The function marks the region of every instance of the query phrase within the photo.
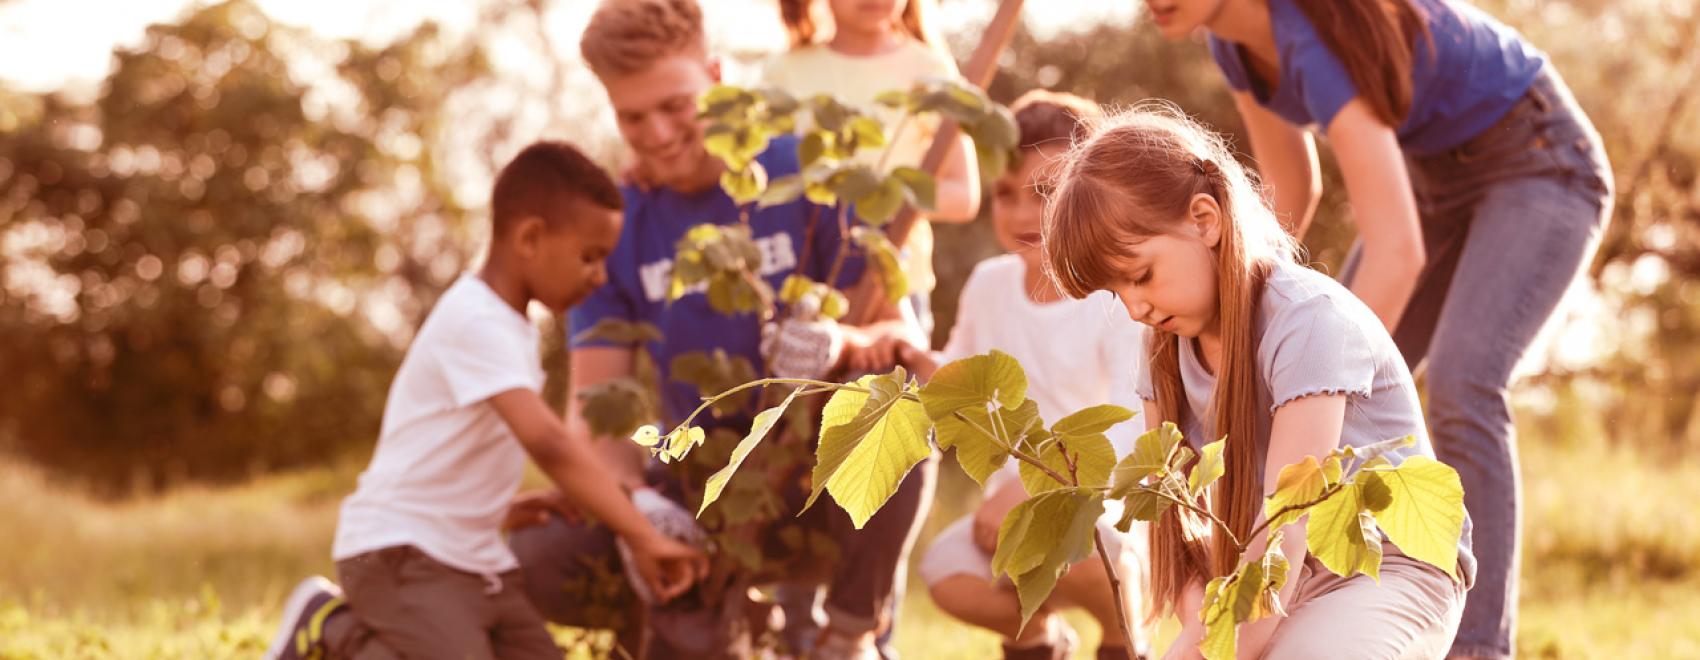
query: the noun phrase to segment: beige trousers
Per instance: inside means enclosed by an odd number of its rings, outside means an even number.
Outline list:
[[[1392,544],[1384,544],[1379,584],[1365,575],[1343,578],[1327,570],[1314,557],[1308,557],[1298,575],[1295,595],[1285,607],[1288,615],[1277,628],[1262,657],[1281,660],[1324,660],[1329,659],[1374,660],[1439,659],[1447,656],[1463,612],[1465,586],[1428,564],[1406,557]]]

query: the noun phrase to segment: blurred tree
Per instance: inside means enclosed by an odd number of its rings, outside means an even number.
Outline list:
[[[241,478],[256,470],[322,462],[343,450],[365,451],[375,439],[386,386],[406,341],[447,282],[471,264],[483,234],[484,197],[494,167],[534,138],[563,138],[582,145],[606,165],[618,167],[621,149],[593,79],[578,60],[571,38],[548,28],[588,11],[581,5],[543,0],[480,0],[478,22],[451,35],[428,24],[388,44],[329,41],[272,23],[247,0],[234,0],[196,10],[174,25],[155,25],[139,48],[115,54],[114,69],[94,104],[0,89],[0,375],[0,446],[89,478],[112,493],[190,478]],[[1604,135],[1619,179],[1618,209],[1593,273],[1612,350],[1607,360],[1550,359],[1550,373],[1537,379],[1569,404],[1598,409],[1619,422],[1614,436],[1700,446],[1700,187],[1700,48],[1697,3],[1656,0],[1483,0],[1479,3],[1549,52]],[[1114,105],[1165,98],[1231,136],[1242,127],[1201,39],[1170,44],[1142,23],[1090,25],[1042,39],[1019,34],[991,91],[1003,103],[1036,86],[1071,91]],[[976,262],[999,251],[987,222],[939,228],[936,340],[947,337],[961,284]],[[1314,261],[1337,268],[1353,235],[1332,153],[1323,148],[1325,197],[1307,240]],[[552,400],[563,397],[560,325],[553,321],[546,342]],[[978,34],[972,24],[960,26],[952,44],[965,56]],[[961,14],[992,15],[988,0],[953,0]],[[483,55],[500,47],[505,67],[498,74]]]
[[[442,109],[455,90],[488,72],[478,48],[448,43],[429,25],[380,50],[352,42],[326,43],[270,22],[246,0],[201,8],[179,24],[152,26],[142,47],[120,53],[95,105],[75,106],[55,97],[0,95],[0,257],[0,370],[8,379],[0,403],[0,437],[28,456],[86,477],[108,493],[158,486],[184,478],[235,478],[262,469],[324,461],[343,448],[371,446],[389,379],[399,359],[398,336],[406,337],[444,284],[465,266],[471,247],[463,235],[468,214],[438,173]]]

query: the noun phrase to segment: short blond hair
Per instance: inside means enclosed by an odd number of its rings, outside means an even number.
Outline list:
[[[706,56],[702,11],[695,0],[604,0],[591,18],[581,38],[579,51],[589,67],[600,79],[610,76],[628,75],[642,71],[664,57],[684,53]]]

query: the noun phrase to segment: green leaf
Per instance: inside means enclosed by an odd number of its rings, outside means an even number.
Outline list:
[[[802,275],[793,274],[786,277],[782,285],[779,296],[780,301],[786,304],[795,304],[806,295],[814,290],[816,283],[807,277]]]
[[[851,119],[846,128],[846,132],[853,136],[857,149],[876,149],[886,145],[886,139],[882,125],[877,119],[867,116],[859,116]]]
[[[717,275],[710,280],[706,294],[711,307],[717,312],[727,315],[736,314],[739,310],[737,289],[741,283],[739,279]]]
[[[736,203],[741,205],[757,200],[762,194],[767,182],[767,176],[764,168],[758,162],[749,162],[745,168],[733,170],[728,170],[722,173],[720,180],[721,187]]]
[[[1053,434],[1060,436],[1098,434],[1104,433],[1116,425],[1132,418],[1137,413],[1124,407],[1106,404],[1094,406],[1080,410],[1057,421],[1051,428]]]
[[[1205,445],[1202,449],[1199,460],[1194,466],[1190,474],[1190,488],[1193,496],[1201,496],[1205,489],[1221,477],[1225,472],[1223,453],[1226,439],[1222,439]]]
[[[854,111],[828,95],[821,94],[813,97],[809,100],[810,110],[816,125],[822,129],[835,133],[841,132],[849,120],[856,115]]]
[[[1264,516],[1272,518],[1268,528],[1277,530],[1296,521],[1305,515],[1304,510],[1294,510],[1275,516],[1281,509],[1310,502],[1321,496],[1328,486],[1339,483],[1341,476],[1341,464],[1338,456],[1330,455],[1326,462],[1319,463],[1314,456],[1307,456],[1303,461],[1284,467],[1278,475],[1276,491],[1265,500]]]
[[[881,284],[888,302],[895,304],[908,295],[908,279],[903,270],[901,259],[897,249],[883,232],[856,226],[852,231],[853,240],[867,251],[881,278]]]
[[[1201,611],[1201,616],[1206,626],[1206,633],[1198,648],[1206,660],[1231,660],[1236,657],[1237,637],[1237,624],[1233,619],[1226,594],[1234,590],[1237,585],[1229,581],[1238,578],[1240,574],[1236,573],[1230,576],[1214,578],[1206,587],[1205,604]]]
[[[917,168],[904,166],[900,166],[891,170],[889,176],[902,182],[907,192],[906,199],[910,204],[920,209],[929,211],[936,210],[936,192],[937,186],[935,178],[929,174]]]
[[[830,289],[822,300],[821,315],[826,318],[833,320],[839,320],[847,314],[849,302],[846,296],[841,292],[835,289]]]
[[[891,221],[902,208],[905,200],[905,186],[899,179],[888,177],[879,182],[879,186],[866,195],[854,198],[856,212],[859,218],[876,227],[882,226]]]
[[[799,167],[805,170],[816,163],[830,148],[830,143],[833,139],[832,134],[821,131],[812,131],[803,136],[798,145]]]
[[[920,399],[929,417],[935,421],[945,418],[958,410],[972,406],[984,407],[988,402],[995,402],[1005,408],[1017,409],[1026,398],[1027,379],[1019,362],[1007,354],[993,349],[988,353],[950,362],[937,370],[930,381],[920,391]]]
[[[1282,613],[1277,591],[1285,584],[1289,570],[1288,563],[1280,547],[1282,536],[1277,532],[1271,536],[1267,550],[1260,558],[1241,565],[1233,574],[1212,580],[1206,588],[1205,603],[1200,615],[1206,626],[1206,635],[1200,644],[1199,649],[1207,659],[1233,659],[1237,654],[1237,625]]]
[[[958,81],[941,78],[925,81],[923,85],[924,90],[916,100],[916,112],[936,112],[952,119],[965,126],[971,125],[980,120],[985,116],[991,103],[977,88],[966,85]]]
[[[1134,450],[1117,464],[1112,474],[1112,489],[1109,497],[1121,498],[1148,476],[1166,469],[1170,466],[1183,437],[1177,426],[1169,422],[1165,422],[1157,428],[1150,429],[1136,439]]]
[[[787,204],[796,200],[804,194],[805,182],[800,174],[791,174],[770,181],[758,199],[757,206],[763,209],[774,206]]]
[[[1068,457],[1075,460],[1075,475],[1081,487],[1100,488],[1107,486],[1115,463],[1114,448],[1103,433],[1093,433],[1084,435],[1056,436],[1057,441],[1046,446],[1038,457],[1050,468],[1065,477],[1069,476]],[[1035,494],[1048,490],[1073,486],[1076,484],[1060,483],[1031,464],[1022,461],[1019,467],[1022,484],[1029,494]]]
[[[1279,590],[1284,587],[1288,577],[1290,566],[1282,546],[1284,542],[1284,534],[1279,529],[1269,536],[1264,555],[1261,559],[1261,585],[1256,595],[1250,615],[1250,621],[1270,616],[1287,616],[1279,597]]]
[[[981,91],[976,87],[969,86],[955,80],[947,80],[944,86],[945,90],[957,104],[972,112],[979,113],[985,113],[993,105]]]
[[[625,345],[633,345],[662,340],[663,336],[659,329],[651,323],[613,318],[604,318],[591,327],[580,332],[571,339],[573,343],[593,341],[601,341]]]
[[[643,425],[636,430],[632,435],[632,440],[641,446],[648,447],[654,447],[658,445],[662,438],[657,427],[653,425]]]
[[[827,184],[838,198],[849,200],[858,200],[876,191],[881,186],[881,180],[868,166],[856,164],[838,167],[827,179]]]
[[[1006,544],[1017,546],[1006,558],[1002,565],[1003,571],[1014,579],[1021,605],[1023,626],[1048,598],[1061,574],[1071,565],[1091,555],[1096,522],[1103,512],[1103,498],[1088,488],[1050,491],[1023,502],[1032,505],[1031,521],[1019,536],[1006,536],[1001,526],[998,551],[1002,553]],[[999,562],[994,556],[994,576]]]
[[[1363,510],[1360,485],[1348,484],[1334,495],[1309,509],[1309,516],[1306,526],[1306,540],[1309,553],[1336,575],[1347,577],[1360,572],[1379,581],[1379,567],[1381,559],[1381,538],[1371,514]]]
[[[1148,490],[1141,489],[1129,491],[1122,499],[1123,505],[1123,513],[1116,525],[1117,529],[1125,533],[1131,530],[1132,521],[1155,522],[1163,512],[1173,505],[1172,501],[1155,492]]]
[[[1049,524],[1050,519],[1037,517],[1036,511],[1042,504],[1050,501],[1048,492],[1044,498],[1030,498],[1014,506],[1000,525],[998,540],[991,563],[992,576],[1019,574],[1030,570],[1042,562],[1046,551],[1037,544],[1029,544],[1028,539],[1036,537],[1030,531],[1037,519],[1042,524]]]
[[[991,111],[978,121],[970,125],[966,130],[977,145],[989,149],[1008,151],[1017,148],[1020,140],[1019,129],[1012,112],[1006,107],[994,104]]]
[[[751,571],[759,570],[763,564],[761,550],[754,542],[738,536],[728,535],[723,535],[717,539],[716,546],[720,552],[736,561],[744,570]]]
[[[1014,436],[1010,439],[995,440],[986,436],[985,432],[996,433],[1000,425],[992,422],[989,411],[984,407],[970,407],[961,409],[951,416],[936,422],[935,432],[940,448],[956,447],[958,462],[969,475],[983,487],[990,476],[1003,466],[1011,456],[1004,446],[1017,441],[1040,428],[1037,402],[1026,400],[1016,409],[999,408],[999,418],[1004,431]],[[960,419],[955,415],[960,415],[968,420]]]
[[[801,390],[796,388],[778,405],[763,411],[755,416],[750,432],[738,444],[734,449],[730,460],[726,466],[709,477],[706,482],[701,504],[697,516],[701,516],[704,510],[718,498],[728,482],[748,455],[772,429]]]
[[[667,436],[665,445],[656,456],[664,463],[677,461],[683,458],[690,450],[703,443],[706,437],[705,431],[699,427],[682,427]]]
[[[1416,441],[1415,436],[1409,435],[1403,437],[1386,440],[1365,446],[1353,447],[1349,446],[1342,448],[1342,455],[1359,459],[1355,473],[1371,466],[1371,463],[1378,459],[1382,459],[1389,453],[1398,449],[1414,446]]]
[[[750,97],[749,92],[741,88],[723,84],[716,84],[703,93],[698,99],[699,112],[709,116],[719,116],[727,113],[748,101]]]
[[[1373,497],[1365,497],[1366,504],[1380,527],[1394,544],[1409,557],[1428,563],[1455,577],[1459,543],[1465,514],[1463,491],[1458,474],[1450,467],[1426,456],[1411,456],[1393,470],[1371,472],[1358,478],[1366,491],[1374,484],[1383,484],[1390,496],[1384,503]]]
[[[906,383],[906,374],[900,368],[890,374],[865,378],[857,382],[870,390],[869,395],[840,389],[829,401],[822,418],[822,430],[813,477],[813,491],[804,507],[809,508],[824,488],[850,516],[855,527],[859,530],[896,490],[910,469],[932,453],[926,435],[929,425],[924,409],[917,402],[902,397]],[[857,410],[850,414],[850,406],[858,404]]]
[[[678,354],[669,364],[668,374],[670,379],[696,386],[700,396],[707,397],[724,392],[756,378],[754,367],[747,358],[728,354],[725,350],[718,348],[710,352],[694,351]],[[751,395],[752,391],[744,391],[727,397],[716,403],[711,409],[719,414],[730,414],[742,409]]]
[[[800,107],[800,103],[789,93],[782,88],[771,86],[759,88],[755,93],[766,105],[770,116],[788,115],[797,111]]]
[[[613,379],[586,388],[577,396],[582,402],[583,416],[593,434],[600,436],[624,437],[632,434],[640,425],[657,417],[649,390],[632,377],[622,377]]]
[[[903,90],[890,90],[880,93],[875,97],[874,102],[882,106],[895,109],[899,109],[904,108],[909,105],[911,101],[909,93]]]
[[[721,122],[716,122],[707,126],[704,130],[703,144],[705,151],[725,162],[730,162],[735,152],[738,140],[737,133],[739,128],[733,124]]]
[[[1013,150],[1005,149],[987,148],[976,145],[976,155],[982,181],[989,180],[994,181],[1007,172],[1010,166]]]

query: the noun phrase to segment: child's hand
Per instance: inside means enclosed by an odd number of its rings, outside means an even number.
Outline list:
[[[656,532],[650,534],[631,544],[631,560],[644,581],[657,604],[666,602],[684,593],[708,574],[708,562],[706,556],[701,550]]]
[[[904,332],[872,332],[856,328],[846,328],[843,366],[855,373],[885,373],[900,364],[913,371],[918,371],[924,365],[929,376],[934,367],[931,356],[925,348],[917,345],[915,338]]]
[[[519,494],[511,502],[502,525],[503,530],[511,530],[546,523],[551,512],[557,513],[569,521],[576,523],[581,520],[578,511],[567,503],[557,492],[550,490],[539,490]]]
[[[847,328],[845,334],[845,344],[842,365],[853,373],[883,373],[889,371],[897,363],[900,346],[908,343],[893,334],[871,334],[858,328]]]

